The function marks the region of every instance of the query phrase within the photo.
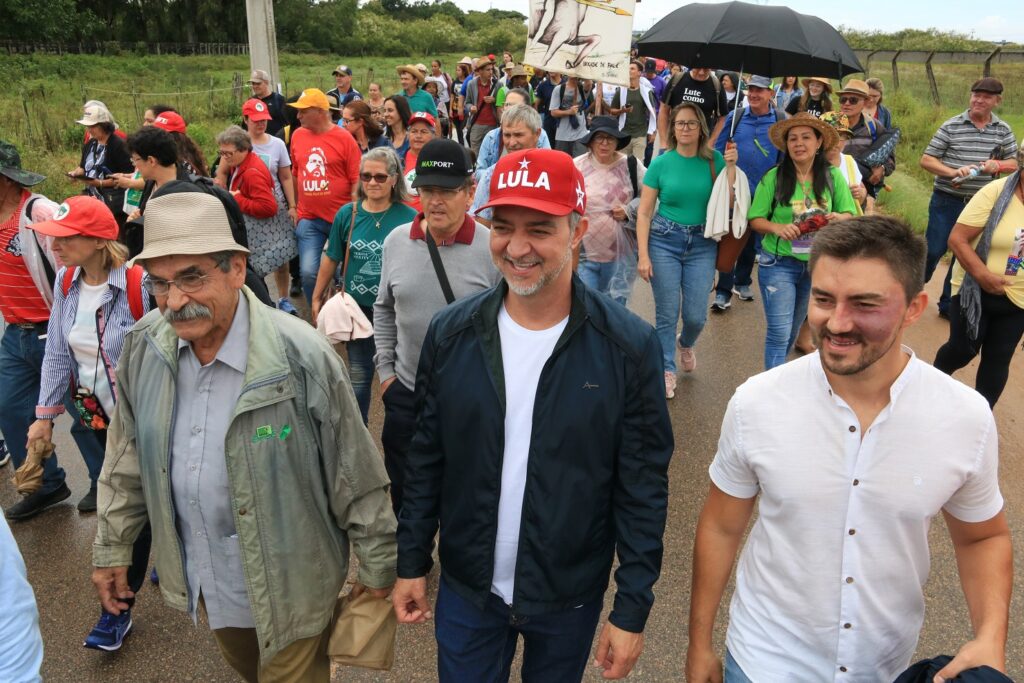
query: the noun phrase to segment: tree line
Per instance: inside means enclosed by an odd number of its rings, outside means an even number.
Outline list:
[[[480,53],[506,49],[521,52],[525,46],[525,16],[517,12],[497,9],[465,12],[449,0],[369,0],[360,7],[357,0],[274,0],[275,24],[281,50],[383,55],[430,54],[462,51]],[[127,43],[156,43],[248,42],[245,0],[0,0],[0,39],[32,42],[89,43],[112,41]]]

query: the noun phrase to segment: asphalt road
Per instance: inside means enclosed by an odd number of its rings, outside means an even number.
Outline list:
[[[239,681],[221,660],[209,630],[202,624],[195,628],[187,616],[166,607],[151,586],[142,590],[134,613],[135,629],[120,652],[109,654],[82,649],[81,641],[100,613],[89,578],[95,515],[78,515],[74,505],[88,487],[84,465],[74,452],[64,421],[56,431],[73,497],[30,521],[13,525],[37,597],[46,652],[43,673],[46,680],[66,682]],[[697,346],[698,365],[694,374],[680,377],[677,397],[670,404],[677,446],[670,470],[670,499],[663,571],[655,590],[656,602],[647,627],[645,651],[630,679],[637,681],[680,681],[685,647],[693,531],[708,485],[707,468],[714,454],[724,408],[735,387],[761,370],[764,327],[760,297],[753,304],[736,301],[726,314],[712,316]],[[918,652],[921,658],[954,651],[970,637],[970,625],[945,524],[939,518],[932,528],[932,573],[926,588],[927,612]],[[1024,423],[1014,411],[1024,400],[1024,360],[1019,352],[1013,363],[1009,385],[996,410],[1002,446],[1001,479],[1012,530],[1024,529],[1024,464],[1019,444],[1024,442]],[[436,679],[433,631],[430,626],[404,626],[399,629],[396,665],[388,674],[356,670],[336,670],[334,681],[431,681]],[[931,307],[921,322],[909,331],[905,341],[928,362],[947,337],[947,326]],[[1017,599],[1012,609],[1008,661],[1010,676],[1024,678],[1024,617]],[[649,321],[654,319],[649,286],[639,282],[632,307]],[[8,471],[0,479],[0,505],[7,507],[18,499]],[[379,436],[382,419],[380,404],[375,399],[370,431]],[[957,374],[960,379],[973,383],[973,365]],[[1015,591],[1019,596],[1022,576],[1018,552]],[[718,643],[724,640],[725,617],[719,616]],[[591,671],[585,680],[600,681],[600,675]]]

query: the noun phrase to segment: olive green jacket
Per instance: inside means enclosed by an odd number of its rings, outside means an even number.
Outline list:
[[[261,304],[247,288],[242,288],[251,314],[248,359],[242,391],[226,436],[225,454],[231,499],[248,596],[261,649],[261,660],[266,662],[291,642],[321,634],[328,624],[348,572],[350,541],[359,560],[359,581],[374,589],[392,585],[396,575],[396,524],[389,497],[389,482],[380,457],[362,421],[344,365],[329,344],[306,322]],[[193,609],[198,596],[188,594],[183,546],[176,529],[169,465],[178,358],[178,336],[157,310],[143,318],[126,337],[117,372],[118,402],[111,421],[104,465],[98,483],[98,526],[93,552],[96,567],[129,566],[133,543],[147,520],[151,523],[159,586],[166,602],[179,610]]]

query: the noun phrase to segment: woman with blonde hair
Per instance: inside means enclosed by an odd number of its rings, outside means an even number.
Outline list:
[[[709,146],[709,129],[703,113],[694,102],[682,102],[669,114],[668,151],[654,159],[644,175],[637,220],[638,275],[651,283],[655,301],[656,331],[663,353],[666,398],[674,398],[676,385],[676,347],[679,347],[679,363],[683,372],[692,372],[696,368],[695,344],[707,320],[707,300],[712,288],[716,269],[717,242],[704,236],[707,208],[717,176],[727,168],[730,186],[734,184],[737,155],[735,145],[729,146],[724,156]],[[683,328],[677,339],[676,333],[681,305]]]
[[[71,384],[72,417],[91,430],[100,444],[99,453],[105,448],[107,426],[117,400],[115,370],[127,333],[150,308],[150,298],[144,294],[141,266],[126,267],[127,249],[117,241],[118,226],[114,215],[101,200],[86,196],[69,197],[57,210],[53,219],[28,226],[37,232],[53,238],[53,250],[64,266],[56,273],[53,305],[47,331],[36,419],[27,432],[29,448],[36,441],[53,442],[53,422],[65,409],[65,396]],[[109,651],[118,649],[132,625],[130,608],[117,615],[104,612],[84,643],[89,648]],[[148,563],[151,537],[148,523],[134,544],[126,581],[134,595],[142,588]],[[86,461],[91,490],[77,505],[80,512],[96,511],[97,481],[104,460]],[[130,606],[134,599],[125,600]]]

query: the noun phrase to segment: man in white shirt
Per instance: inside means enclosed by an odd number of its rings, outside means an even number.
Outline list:
[[[722,664],[712,649],[712,629],[735,556],[758,496],[760,512],[741,555],[730,612],[725,669],[725,681],[891,681],[908,666],[925,616],[922,589],[929,571],[928,528],[941,509],[951,536],[975,635],[934,680],[948,680],[967,668],[984,665],[1003,670],[1012,574],[1011,543],[999,487],[996,425],[984,398],[926,364],[900,343],[904,332],[925,310],[928,296],[922,291],[926,246],[903,222],[871,215],[823,229],[815,238],[810,260],[812,286],[808,320],[820,351],[750,379],[736,391],[726,412],[717,454],[710,468],[712,484],[696,532],[686,673],[689,683],[722,681]]]

